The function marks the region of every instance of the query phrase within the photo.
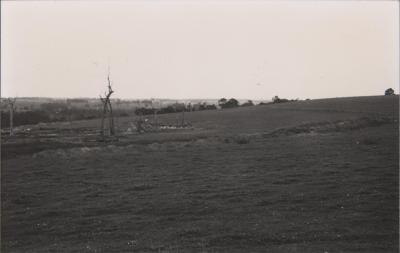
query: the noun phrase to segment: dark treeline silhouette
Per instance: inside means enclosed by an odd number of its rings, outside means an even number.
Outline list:
[[[22,112],[15,112],[13,118],[13,125],[16,126],[32,124],[36,124],[42,122],[49,122],[53,121],[50,116],[48,112],[42,111],[24,111]],[[2,110],[1,115],[1,128],[5,128],[10,126],[10,113],[8,112],[3,112]]]
[[[254,106],[254,104],[252,100],[248,100],[242,104],[240,104],[238,100],[234,98],[230,98],[229,100],[225,98],[221,98],[218,102],[218,106],[219,105],[221,109],[235,108],[241,106],[241,107]]]
[[[278,96],[274,96],[272,100],[272,103],[278,103],[293,102],[298,101],[298,99],[291,99],[291,100],[283,98],[279,98]]]
[[[36,109],[27,108],[26,106],[21,106],[14,112],[13,121],[13,125],[16,126],[63,121],[87,120],[91,119],[102,118],[101,109],[98,105],[97,108],[84,103],[86,101],[81,99],[82,100],[70,100],[73,102],[83,102],[79,107],[60,102],[49,102],[43,103]],[[203,103],[190,104],[178,103],[172,104],[159,108],[154,108],[151,104],[146,106],[134,109],[130,109],[113,108],[114,117],[119,117],[139,115],[151,115],[172,113],[197,111],[222,109],[226,109],[240,107],[254,106],[252,99],[240,104],[238,100],[234,98],[227,99],[222,97],[218,102],[219,105]],[[10,111],[3,108],[1,112],[1,128],[6,128],[10,126]],[[282,98],[275,96],[272,100],[272,102],[262,102],[257,105],[264,105],[297,101]]]
[[[195,111],[210,110],[214,110],[218,108],[213,104],[200,103],[192,105],[193,104],[188,104],[186,105],[182,103],[178,103],[176,104],[175,104],[160,108],[156,108],[142,107],[136,109],[135,112],[136,115],[151,115],[156,113],[157,114],[163,114],[179,112],[188,112]]]
[[[233,98],[232,98],[228,100],[226,98],[222,98],[218,101],[218,105],[223,109],[232,108],[238,107],[239,105],[239,104],[238,100],[237,100]]]
[[[13,121],[14,126],[28,125],[32,124],[45,123],[61,121],[87,120],[101,117],[100,111],[95,109],[67,108],[57,110],[55,106],[53,110],[44,110],[42,109],[26,111],[18,111],[14,112]],[[6,128],[10,126],[9,113],[8,111],[1,111],[1,128]],[[129,116],[128,112],[124,110],[115,110],[114,113],[117,117]]]

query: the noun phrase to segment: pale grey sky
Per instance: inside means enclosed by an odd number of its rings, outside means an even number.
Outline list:
[[[206,2],[124,1],[120,2],[94,1],[43,1],[1,2],[1,96],[92,97],[96,97],[105,90],[108,62],[111,69],[111,77],[114,83],[115,98],[213,98],[228,97],[258,99],[269,99],[275,95],[288,98],[317,98],[347,96],[380,95],[390,86],[398,93],[399,79],[399,1],[334,1],[222,1]]]

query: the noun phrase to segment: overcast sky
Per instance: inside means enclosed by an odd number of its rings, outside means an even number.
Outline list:
[[[209,98],[230,97],[256,99],[269,99],[275,95],[287,98],[318,98],[348,96],[381,95],[386,88],[392,87],[398,93],[399,79],[399,1],[323,1],[263,1],[163,2],[159,1],[135,2],[79,1],[1,2],[1,96],[96,97],[106,89],[107,68],[109,63],[116,97],[125,98]]]

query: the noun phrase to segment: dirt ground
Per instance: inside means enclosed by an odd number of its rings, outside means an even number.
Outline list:
[[[28,126],[11,138],[3,135],[1,149],[2,231],[1,252],[330,252],[399,252],[399,103],[398,96],[325,99],[223,110],[186,113],[185,118],[193,127],[144,134],[126,133],[133,118],[118,118],[117,123],[119,132],[118,141],[100,142],[96,133],[99,124],[98,120]],[[180,114],[159,115],[159,121],[169,125],[178,122]]]

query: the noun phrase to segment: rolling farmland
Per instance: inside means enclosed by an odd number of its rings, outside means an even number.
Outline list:
[[[185,119],[192,127],[172,129],[140,134],[129,131],[133,117],[117,118],[118,141],[98,141],[99,120],[48,123],[23,127],[14,137],[3,136],[1,148],[2,222],[2,252],[398,252],[399,234],[399,110],[398,96],[378,96],[372,97],[337,98],[185,113]],[[166,125],[173,125],[180,121],[181,113],[159,115],[158,121]]]

